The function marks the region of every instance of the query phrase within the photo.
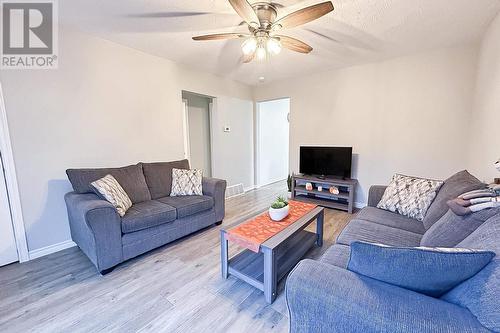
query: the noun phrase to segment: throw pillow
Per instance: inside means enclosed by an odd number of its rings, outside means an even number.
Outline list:
[[[173,168],[172,171],[172,187],[170,196],[175,196],[198,195],[202,195],[202,170],[198,170],[194,169],[193,170],[177,169]]]
[[[487,220],[495,215],[500,213],[500,208],[489,209],[470,214],[463,216],[456,215],[451,209],[425,232],[419,245],[427,247],[434,247],[438,246],[443,247],[453,247],[455,246],[466,238]]]
[[[455,248],[433,248],[417,247],[413,248],[397,247],[391,247],[380,244],[374,244],[354,241],[351,245],[351,252],[347,270],[384,282],[434,297],[439,297],[459,284],[475,275],[485,267],[495,256],[495,252]]]
[[[385,191],[383,196],[377,207],[378,208],[397,213],[401,215],[423,221],[427,211],[436,196],[437,192],[444,183],[441,181],[414,177],[397,174],[393,176],[391,182]]]
[[[128,209],[132,206],[132,202],[128,195],[122,187],[115,178],[111,175],[106,175],[106,176],[91,183],[91,185],[95,190],[99,194],[106,200],[112,204],[118,211],[119,215],[123,217]]]
[[[465,170],[464,170],[457,173],[445,180],[443,185],[428,210],[423,222],[426,231],[435,223],[448,211],[447,201],[451,200],[466,192],[484,188],[487,186]]]

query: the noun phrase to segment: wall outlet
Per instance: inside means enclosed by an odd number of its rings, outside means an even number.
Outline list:
[[[224,126],[224,132],[230,132],[231,130],[230,126]]]

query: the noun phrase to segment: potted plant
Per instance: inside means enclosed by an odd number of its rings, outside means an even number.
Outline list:
[[[270,217],[273,221],[280,221],[287,217],[289,213],[289,204],[286,199],[280,196],[277,199],[271,206],[269,209],[269,213]]]
[[[291,175],[289,174],[287,178],[288,195],[288,198],[291,198],[292,186],[292,182],[293,180]]]

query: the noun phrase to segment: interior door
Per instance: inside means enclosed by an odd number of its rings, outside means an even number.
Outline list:
[[[12,263],[13,262],[18,261],[18,255],[17,250],[11,217],[11,215],[4,174],[4,170],[1,152],[0,154],[0,266]]]

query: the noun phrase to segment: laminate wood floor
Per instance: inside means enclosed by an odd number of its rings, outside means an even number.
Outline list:
[[[111,273],[101,277],[85,255],[76,247],[21,264],[17,263],[0,268],[0,332],[224,332],[288,332],[288,316],[283,292],[285,279],[280,282],[278,299],[270,306],[266,303],[262,292],[232,277],[227,280],[221,279],[220,270],[219,227],[211,227],[131,260],[119,266]],[[248,218],[265,209],[276,196],[286,194],[286,182],[279,182],[227,200],[225,225]],[[350,220],[353,215],[333,210],[326,210],[325,221],[325,241],[322,248],[313,248],[305,257],[316,258],[330,246],[337,235]],[[230,256],[239,250],[230,246]]]

